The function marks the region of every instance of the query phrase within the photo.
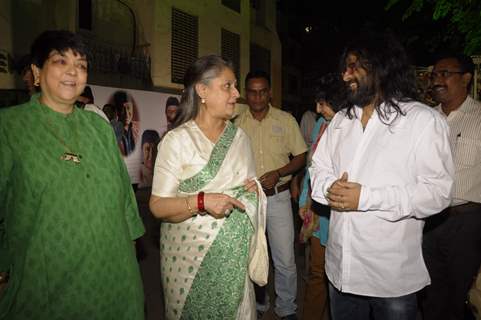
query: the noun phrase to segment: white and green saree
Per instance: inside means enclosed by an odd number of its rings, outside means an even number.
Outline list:
[[[161,270],[165,301],[167,319],[255,319],[255,299],[251,280],[263,285],[267,280],[267,249],[265,243],[265,195],[246,192],[243,186],[246,179],[255,177],[255,165],[249,141],[245,133],[229,122],[218,142],[214,144],[206,137],[192,120],[167,133],[161,143],[156,162],[152,194],[161,197],[184,196],[196,194],[201,191],[208,192],[223,192],[239,199],[246,207],[245,212],[235,209],[228,218],[216,219],[209,215],[194,217],[180,223],[162,223],[161,232]]]

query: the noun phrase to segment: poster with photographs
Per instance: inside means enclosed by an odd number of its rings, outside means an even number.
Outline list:
[[[90,85],[94,98],[94,104],[104,111],[108,117],[115,133],[119,147],[127,167],[132,184],[138,184],[139,188],[151,186],[156,152],[156,145],[167,129],[168,125],[167,117],[171,117],[172,109],[178,104],[180,99],[178,95],[156,92]]]

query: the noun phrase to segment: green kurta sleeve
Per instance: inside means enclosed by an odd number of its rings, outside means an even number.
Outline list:
[[[3,113],[0,111],[0,150],[1,148],[0,157],[0,272],[5,272],[9,270],[10,262],[10,256],[7,254],[8,250],[6,240],[6,232],[5,227],[6,211],[7,209],[5,205],[8,194],[7,193],[10,176],[10,172],[12,171],[13,165],[12,151],[6,135],[5,128],[6,127],[3,123]]]

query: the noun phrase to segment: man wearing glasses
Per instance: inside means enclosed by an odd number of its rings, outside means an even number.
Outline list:
[[[423,303],[425,320],[438,319],[464,319],[466,295],[481,264],[481,104],[468,95],[473,80],[474,66],[472,58],[459,54],[441,56],[437,59],[431,74],[431,86],[433,99],[440,104],[435,108],[446,118],[450,128],[450,140],[455,166],[455,177],[453,199],[448,208],[427,220],[423,244],[423,253],[431,278],[431,285],[426,290],[426,298]]]
[[[248,74],[245,80],[246,100],[249,108],[241,111],[235,122],[250,138],[256,162],[256,172],[267,196],[267,231],[274,267],[275,290],[277,295],[275,306],[275,312],[282,319],[296,319],[297,274],[294,251],[294,233],[293,216],[289,188],[291,175],[305,166],[307,148],[297,123],[293,116],[270,105],[271,93],[269,75],[262,71],[253,71]],[[264,313],[268,308],[268,301],[265,301],[265,292],[258,290],[258,310]]]

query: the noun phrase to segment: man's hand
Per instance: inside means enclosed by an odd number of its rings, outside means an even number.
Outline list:
[[[348,182],[348,176],[346,172],[344,172],[340,179],[336,180],[331,186],[328,190],[326,197],[328,201],[329,206],[337,211],[354,211],[358,209],[361,187],[360,183]]]
[[[278,170],[274,170],[266,173],[259,178],[259,180],[261,184],[264,189],[271,189],[275,187],[275,186],[278,182],[280,178],[280,174],[279,174]]]

